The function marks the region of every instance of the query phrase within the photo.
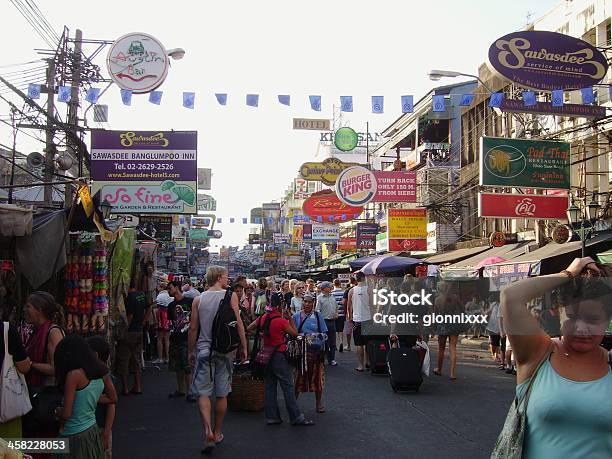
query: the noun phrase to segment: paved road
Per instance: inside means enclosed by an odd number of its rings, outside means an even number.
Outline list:
[[[460,345],[460,359],[457,372],[458,380],[453,382],[447,376],[426,378],[419,393],[394,394],[386,377],[355,373],[355,352],[339,354],[340,366],[327,369],[324,399],[327,410],[324,414],[315,414],[313,394],[302,395],[299,402],[308,417],[316,421],[316,426],[307,428],[292,427],[287,424],[271,427],[264,424],[263,413],[229,412],[224,425],[225,442],[216,449],[214,456],[222,458],[252,457],[257,458],[318,458],[331,455],[338,458],[368,458],[380,456],[406,458],[487,458],[500,430],[514,392],[514,378],[496,369],[485,351],[475,347]],[[114,432],[114,454],[116,458],[197,458],[201,447],[201,428],[196,405],[187,404],[184,400],[169,400],[166,395],[174,389],[174,378],[164,369],[147,368],[144,379],[144,396],[121,397]],[[431,343],[433,359],[436,345]]]

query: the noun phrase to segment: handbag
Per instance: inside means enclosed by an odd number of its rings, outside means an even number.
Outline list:
[[[527,406],[533,384],[541,367],[550,357],[552,350],[552,342],[546,354],[537,367],[530,379],[527,388],[521,397],[515,396],[514,400],[509,410],[504,424],[491,455],[491,459],[521,459],[522,455],[527,418],[526,419]]]
[[[265,374],[265,370],[275,352],[279,346],[260,346],[260,342],[262,341],[261,326],[260,328],[261,321],[260,318],[256,331],[255,338],[250,360],[251,362],[251,373],[254,378],[262,380]],[[276,317],[273,317],[269,319],[267,317],[268,325]]]
[[[58,407],[62,406],[63,394],[57,386],[44,386],[32,390],[31,400],[32,406],[32,410],[28,416],[36,426],[36,431],[41,432],[50,432],[57,431],[60,426],[60,422],[56,417],[55,412]]]
[[[2,378],[0,388],[0,422],[5,423],[11,420],[22,416],[29,412],[32,408],[24,375],[18,371],[14,363],[13,357],[9,354],[8,340],[9,322],[3,322],[4,347],[5,351],[2,366]]]

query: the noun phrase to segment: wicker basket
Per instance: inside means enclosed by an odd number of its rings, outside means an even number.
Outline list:
[[[264,380],[255,379],[248,373],[235,373],[232,378],[232,391],[228,398],[228,405],[231,410],[236,411],[262,411],[264,407]]]

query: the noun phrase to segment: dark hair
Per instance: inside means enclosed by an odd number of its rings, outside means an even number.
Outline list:
[[[103,363],[89,346],[84,338],[76,334],[72,334],[67,336],[58,343],[54,355],[54,364],[58,387],[63,388],[65,383],[68,372],[82,368],[89,380],[93,380],[103,378],[109,371],[108,367]]]
[[[63,329],[65,329],[65,324],[63,310],[61,306],[56,302],[54,296],[47,292],[43,291],[35,291],[29,295],[27,302],[29,303],[42,313],[47,319],[52,321],[54,324],[58,325]]]
[[[558,295],[559,301],[565,306],[573,304],[586,300],[592,300],[601,302],[604,312],[608,317],[612,317],[612,279],[608,277],[592,277],[587,275],[583,277],[574,278],[568,283],[560,288]],[[580,274],[583,276],[584,271]]]
[[[87,339],[87,343],[92,350],[96,353],[99,359],[103,362],[107,362],[110,356],[110,345],[105,339],[100,336],[92,336]]]
[[[277,308],[284,305],[284,296],[281,292],[276,292],[271,295],[270,302],[270,304],[272,308]]]
[[[177,280],[174,280],[168,283],[168,287],[169,286],[171,285],[180,290],[182,289],[182,284],[181,282]]]
[[[260,277],[258,281],[258,286],[260,289],[264,289],[267,288],[267,279],[264,277]]]
[[[239,282],[237,281],[233,283],[231,288],[235,291],[238,288],[245,290],[242,284]]]
[[[355,274],[355,280],[356,278],[357,282],[361,282],[365,280],[366,277],[364,273],[360,271]]]

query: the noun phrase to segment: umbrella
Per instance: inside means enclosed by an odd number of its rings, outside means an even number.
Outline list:
[[[488,257],[478,263],[473,269],[477,270],[485,266],[503,262],[507,260],[506,259],[498,256],[491,256],[493,257]]]
[[[350,262],[350,266],[353,270],[362,268],[371,261],[381,257],[384,257],[384,255],[375,255],[373,256],[368,256],[359,258]]]
[[[380,274],[404,270],[406,268],[418,264],[424,263],[423,260],[408,257],[392,256],[388,256],[384,257],[380,257],[371,261],[362,268],[360,271],[367,275]]]

